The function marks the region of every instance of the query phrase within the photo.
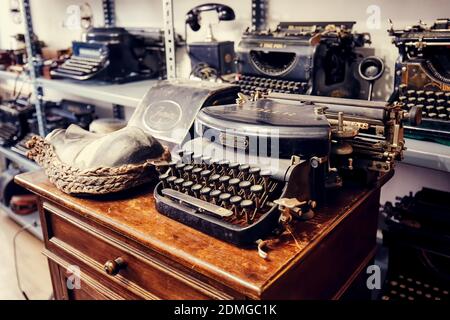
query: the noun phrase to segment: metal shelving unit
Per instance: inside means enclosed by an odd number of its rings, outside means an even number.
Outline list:
[[[32,171],[39,170],[40,168],[36,163],[15,152],[8,148],[0,146],[0,154],[11,161],[16,163],[23,171]]]
[[[5,213],[9,217],[15,221],[19,224],[23,226],[29,226],[28,231],[38,238],[38,239],[43,240],[43,234],[42,229],[40,223],[39,213],[37,211],[28,215],[18,215],[13,212],[10,208],[1,203],[0,204],[0,211]]]
[[[68,80],[50,79],[39,78],[37,81],[45,90],[56,90],[63,93],[72,94],[82,97],[113,104],[122,105],[132,107],[136,107],[141,99],[149,88],[156,84],[157,80],[147,80],[122,84],[102,84],[86,83],[86,84]]]
[[[406,147],[404,163],[428,168],[445,172],[450,172],[450,147],[441,144],[430,142],[411,139],[406,139]]]

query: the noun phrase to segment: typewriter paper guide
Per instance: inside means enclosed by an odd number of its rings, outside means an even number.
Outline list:
[[[204,105],[213,104],[215,100],[228,96],[234,99],[235,97],[234,92],[237,92],[238,87],[233,85],[212,83],[204,81],[194,81],[177,79],[173,80],[161,81],[147,92],[129,121],[129,126],[137,126],[162,142],[169,142],[175,144],[181,144],[188,134],[198,112]]]

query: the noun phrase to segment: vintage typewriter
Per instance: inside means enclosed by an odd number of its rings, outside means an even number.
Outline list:
[[[383,244],[389,249],[388,272],[381,296],[381,300],[442,300],[446,301],[450,300],[450,207],[448,200],[449,192],[424,188],[413,195],[412,191],[408,196],[398,197],[395,204],[388,202],[384,205],[382,214],[384,218],[382,227],[383,233]]]
[[[360,98],[361,84],[365,82],[359,77],[357,70],[360,54],[356,53],[355,48],[361,47],[370,42],[370,36],[366,34],[360,34],[352,32],[354,22],[281,22],[274,31],[246,31],[243,36],[238,46],[237,52],[238,58],[238,74],[235,83],[240,85],[243,93],[248,94],[257,91],[264,93],[268,91],[284,93],[307,94],[352,98]]]
[[[159,77],[164,74],[164,58],[162,34],[160,30],[154,31],[129,31],[123,28],[118,28],[93,28],[86,34],[86,42],[74,41],[72,47],[73,55],[61,65],[50,72],[51,76],[57,78],[65,78],[77,80],[95,80],[103,82],[121,83],[131,81]]]
[[[402,30],[394,30],[392,26],[388,33],[393,37],[393,43],[399,48],[399,57],[395,69],[395,91],[391,99],[402,102],[406,111],[416,107],[422,109],[423,120],[420,126],[405,126],[405,133],[410,136],[422,139],[428,139],[450,145],[450,139],[450,34],[450,19],[439,19],[430,28],[421,23]]]
[[[27,121],[31,116],[34,110],[34,106],[30,105],[27,99],[17,99],[13,101],[3,101],[0,105],[0,145],[3,146],[8,147],[14,144],[29,132],[28,122]]]
[[[324,204],[327,189],[337,188],[348,182],[361,183],[365,185],[379,181],[380,176],[392,174],[395,161],[402,159],[404,146],[402,122],[405,117],[415,117],[402,110],[400,104],[388,104],[380,102],[273,93],[261,99],[246,100],[242,95],[236,104],[206,107],[199,111],[194,126],[197,137],[185,143],[176,159],[169,163],[157,164],[160,182],[155,189],[156,207],[161,213],[213,236],[237,245],[248,245],[281,229],[294,218],[309,219],[314,215],[314,208]]]
[[[88,129],[91,122],[97,118],[95,111],[95,105],[64,99],[59,102],[45,101],[43,105],[45,112],[45,131],[48,133],[59,128],[66,128],[71,124],[75,124],[85,129]],[[34,135],[39,135],[37,117],[34,115],[27,119],[29,132],[26,134],[13,145],[11,146],[11,150],[23,155],[26,156],[28,149],[26,146],[27,141]]]

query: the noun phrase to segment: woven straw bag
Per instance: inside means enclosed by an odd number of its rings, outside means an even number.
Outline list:
[[[131,188],[153,180],[156,176],[155,164],[170,161],[170,153],[166,148],[164,153],[159,159],[150,159],[138,164],[129,164],[116,167],[100,167],[82,170],[62,163],[56,154],[52,145],[39,136],[33,136],[27,143],[27,147],[30,149],[27,156],[44,168],[46,174],[51,182],[59,189],[68,194],[87,195],[98,195],[116,192]]]

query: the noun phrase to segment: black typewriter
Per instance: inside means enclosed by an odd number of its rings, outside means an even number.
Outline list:
[[[411,137],[436,141],[449,145],[450,131],[450,32],[450,19],[439,19],[430,28],[422,23],[402,30],[395,30],[391,27],[389,33],[393,38],[393,43],[399,48],[399,57],[395,69],[395,91],[391,99],[404,103],[405,111],[414,108],[422,109],[423,120],[420,126],[405,126],[405,133]]]
[[[199,111],[194,126],[197,137],[185,143],[179,153],[179,158],[169,163],[157,163],[160,182],[155,189],[156,206],[159,212],[208,234],[236,245],[247,245],[280,230],[293,219],[310,219],[314,214],[314,207],[325,204],[326,190],[337,188],[351,181],[365,184],[376,183],[381,175],[392,174],[395,161],[401,159],[404,147],[402,121],[406,114],[399,105],[389,105],[379,102],[273,93],[273,97],[252,100],[238,99],[237,104],[205,107]]]
[[[355,48],[362,47],[371,40],[368,34],[358,34],[351,31],[355,22],[281,22],[274,31],[269,30],[261,31],[245,31],[238,47],[238,73],[235,83],[240,85],[242,92],[248,95],[256,91],[301,94],[308,94],[352,98],[360,97],[361,86],[364,82],[359,76],[357,70],[361,54],[357,53]]]
[[[31,116],[34,110],[33,106],[29,104],[28,100],[17,99],[13,101],[3,101],[0,105],[0,145],[3,146],[8,147],[14,144],[29,132],[28,120]]]
[[[51,70],[51,76],[57,78],[65,78],[77,80],[96,80],[102,82],[120,83],[163,76],[165,67],[162,35],[160,31],[131,32],[123,28],[93,28],[87,33],[85,42],[73,41],[72,48],[73,53],[71,57],[55,69]]]
[[[45,112],[45,131],[48,133],[59,128],[66,128],[71,124],[75,124],[85,129],[88,129],[91,122],[96,119],[95,110],[95,105],[64,99],[59,102],[45,101],[43,105]],[[28,150],[26,143],[33,135],[39,135],[38,122],[35,114],[27,119],[27,127],[28,129],[25,135],[20,138],[15,144],[11,146],[11,150],[16,152],[25,156]]]
[[[412,191],[408,196],[398,197],[395,204],[388,202],[384,205],[382,214],[384,218],[383,235],[383,244],[389,249],[388,272],[381,296],[381,300],[426,300],[430,301],[435,300],[450,301],[450,208],[448,200],[449,192],[424,188],[413,195]]]

